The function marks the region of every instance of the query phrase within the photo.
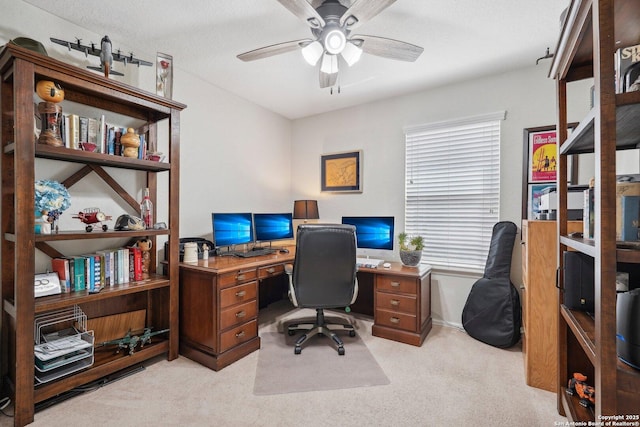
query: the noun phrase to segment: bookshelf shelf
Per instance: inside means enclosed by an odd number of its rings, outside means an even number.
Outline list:
[[[165,339],[160,338],[156,340],[154,336],[153,342],[137,349],[131,356],[126,352],[115,353],[113,349],[96,349],[94,365],[90,368],[80,372],[70,377],[66,377],[65,381],[60,380],[37,386],[34,391],[34,401],[37,403],[42,402],[55,396],[72,388],[78,387],[101,378],[114,372],[119,371],[154,357],[159,356],[165,353],[169,350],[169,341]]]
[[[133,281],[122,284],[104,288],[99,293],[92,293],[86,290],[41,297],[35,299],[35,314],[42,313],[75,305],[83,304],[98,301],[111,299],[115,297],[157,289],[169,287],[171,284],[168,277],[155,275],[149,279],[141,281]],[[8,299],[4,301],[4,311],[15,319],[15,309],[14,300]]]
[[[21,426],[32,423],[36,404],[154,357],[165,354],[169,361],[178,357],[178,333],[179,147],[180,113],[186,106],[12,44],[0,48],[0,105],[2,120],[0,140],[3,146],[0,168],[2,175],[2,222],[0,232],[0,257],[2,261],[1,296],[7,322],[3,322],[3,334],[8,345],[2,347],[2,358],[6,376],[12,388],[15,410],[14,425]],[[71,175],[61,182],[68,189],[91,173],[97,174],[114,193],[139,214],[139,202],[117,181],[128,175],[123,170],[138,171],[142,186],[149,189],[151,200],[156,203],[158,191],[168,195],[166,207],[167,228],[133,231],[102,230],[97,228],[87,233],[79,222],[78,229],[46,235],[35,234],[34,201],[34,180],[40,164],[57,165],[51,161],[60,162],[59,169],[70,171]],[[36,315],[55,311],[78,305],[90,320],[114,316],[129,318],[131,313],[144,311],[144,327],[169,330],[166,335],[154,337],[151,343],[135,349],[133,354],[97,349],[93,365],[46,383],[36,385],[34,379],[34,319]],[[146,133],[151,147],[156,147],[159,139],[168,146],[165,154],[171,162],[157,162],[34,143],[35,124],[34,101],[36,83],[41,80],[53,80],[65,88],[65,100],[76,114],[83,111],[93,114],[97,111],[109,118],[124,118]],[[92,240],[91,246],[113,247],[113,238],[123,240],[149,238],[154,249],[149,254],[149,279],[107,286],[95,293],[86,290],[35,298],[34,290],[36,250],[51,258],[66,256],[80,257],[84,253],[82,241]],[[157,236],[167,236],[166,275],[158,274]],[[77,163],[83,165],[79,170],[63,163]],[[160,120],[167,121],[168,126],[157,126]],[[56,242],[70,242],[63,245],[49,245]],[[164,129],[162,135],[158,135],[158,128]]]

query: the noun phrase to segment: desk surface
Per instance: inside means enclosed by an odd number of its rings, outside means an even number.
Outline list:
[[[281,253],[277,251],[272,254],[246,258],[230,256],[217,256],[206,259],[200,259],[196,262],[187,263],[181,262],[179,267],[190,270],[199,270],[213,272],[219,274],[239,270],[260,267],[274,264],[289,263],[293,263],[295,256],[295,245],[285,247],[289,250],[289,253]],[[385,274],[414,277],[422,277],[431,271],[431,265],[421,265],[414,267],[405,266],[400,262],[390,262],[391,268],[385,268],[381,266],[377,268],[370,268],[360,267],[358,271],[381,274]]]

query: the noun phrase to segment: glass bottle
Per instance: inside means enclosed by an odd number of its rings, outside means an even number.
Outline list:
[[[142,219],[145,225],[145,229],[152,229],[154,224],[153,219],[153,204],[150,199],[149,194],[149,188],[145,188],[143,198],[140,204],[140,210]]]

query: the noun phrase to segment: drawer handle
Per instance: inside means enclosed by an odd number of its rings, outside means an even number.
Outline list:
[[[241,331],[235,334],[236,339],[237,338],[241,338],[245,336],[245,332],[243,331]]]
[[[243,290],[235,293],[236,297],[241,298],[245,296],[246,295],[246,291]]]
[[[239,274],[236,276],[236,280],[243,280],[245,279],[245,275],[243,274]]]
[[[400,301],[394,299],[390,301],[390,304],[393,306],[398,306],[400,305]]]
[[[390,320],[391,323],[398,324],[400,321],[400,319],[396,317],[391,317]]]
[[[400,283],[398,282],[394,282],[396,281],[390,283],[391,287],[399,287],[400,285]]]
[[[269,268],[265,271],[269,274],[274,274],[276,270],[274,269],[276,268],[271,267],[273,268]]]
[[[244,311],[239,311],[241,312],[237,312],[236,315],[237,318],[242,318],[246,316],[246,312]]]

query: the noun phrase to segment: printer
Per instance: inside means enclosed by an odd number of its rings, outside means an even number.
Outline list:
[[[540,197],[539,212],[536,219],[549,220],[553,220],[557,219],[558,200],[558,194],[555,187],[547,187],[542,192]],[[568,186],[567,203],[567,210],[568,220],[583,220],[584,195],[584,190],[589,188],[587,186]]]

